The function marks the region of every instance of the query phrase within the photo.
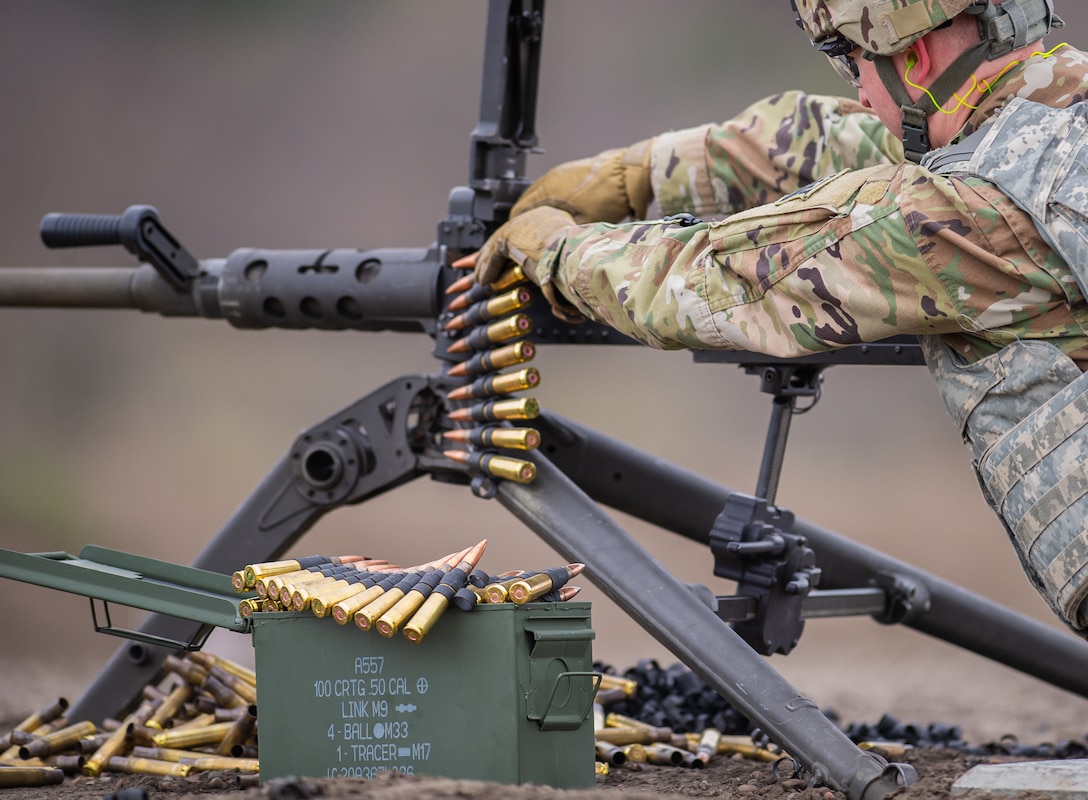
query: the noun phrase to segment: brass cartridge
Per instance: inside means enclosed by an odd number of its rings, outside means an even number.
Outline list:
[[[449,391],[447,395],[448,399],[455,401],[464,401],[498,396],[533,389],[540,385],[540,373],[535,367],[527,367],[514,372],[494,374],[480,378],[472,383]]]
[[[469,377],[497,371],[530,361],[535,357],[535,346],[531,341],[524,340],[484,351],[470,358],[451,367],[448,372],[449,377]]]
[[[477,302],[486,298],[496,292],[502,292],[515,286],[527,283],[528,279],[521,267],[515,265],[504,273],[495,281],[486,285],[472,284],[449,304],[448,311],[455,312],[467,308]],[[459,281],[451,285],[450,290],[463,284]]]
[[[600,674],[600,689],[618,688],[622,689],[626,696],[632,697],[636,694],[638,687],[637,681],[619,676],[607,674]]]
[[[446,322],[443,329],[447,331],[459,330],[483,324],[515,312],[520,311],[530,306],[532,302],[532,295],[527,287],[518,287],[474,303],[464,311]]]
[[[170,730],[175,731],[206,727],[206,726],[217,723],[216,716],[214,712],[202,712],[183,722],[174,724]]]
[[[214,675],[209,675],[205,681],[202,688],[213,696],[219,705],[229,708],[248,705],[249,701],[233,689],[225,684],[220,678]]]
[[[90,777],[97,777],[107,766],[111,758],[120,753],[127,742],[130,730],[137,726],[143,726],[150,718],[156,709],[154,705],[147,703],[143,703],[123,720],[121,724],[84,763],[82,770],[83,774]]]
[[[40,727],[62,716],[69,706],[68,699],[61,697],[49,705],[33,713],[17,725],[12,730],[22,732],[33,732]],[[12,742],[4,743],[0,739],[0,748],[6,748],[11,746]]]
[[[264,601],[258,598],[248,598],[239,601],[238,613],[240,617],[244,619],[250,617],[255,613],[260,612]]]
[[[77,744],[81,739],[94,735],[97,731],[96,725],[89,721],[82,721],[68,726],[39,737],[28,743],[19,747],[19,757],[24,760],[37,757],[42,757],[57,753]]]
[[[160,732],[153,737],[153,741],[156,746],[162,747],[186,749],[204,745],[218,745],[234,724],[233,722],[223,722],[210,724],[198,727],[180,727]]]
[[[636,743],[643,744],[648,744],[655,741],[650,731],[644,728],[628,727],[606,727],[593,733],[597,740],[620,746]]]
[[[255,586],[257,580],[264,577],[268,577],[289,572],[296,572],[302,569],[299,560],[282,560],[273,562],[267,562],[262,564],[248,565],[243,569],[243,573],[246,587]]]
[[[517,604],[522,604],[536,600],[555,589],[564,586],[569,579],[578,575],[584,570],[586,564],[574,563],[564,567],[548,569],[515,582],[509,588],[510,599]]]
[[[34,734],[25,731],[13,730],[0,739],[0,744],[5,750],[13,746],[17,748],[30,742],[37,738]]]
[[[404,636],[410,641],[417,644],[421,642],[426,635],[434,626],[439,618],[449,605],[449,599],[441,589],[436,589],[424,602],[403,628]]]
[[[131,758],[119,757],[115,756],[109,760],[108,767],[111,771],[133,774],[141,774],[163,776],[186,777],[191,773],[192,767],[186,764],[151,759]]]
[[[456,462],[468,465],[471,469],[497,478],[509,480],[522,484],[530,484],[536,477],[536,465],[530,461],[515,459],[487,452],[454,450],[452,451],[443,451],[443,455]]]
[[[525,336],[531,331],[532,325],[530,318],[525,314],[518,313],[493,322],[485,326],[476,328],[465,336],[456,340],[446,349],[451,354],[465,353],[487,349],[495,345]]]
[[[332,605],[332,616],[338,624],[344,625],[352,621],[356,612],[384,593],[385,589],[379,584],[374,584],[368,587],[362,588],[356,593]]]
[[[696,757],[705,764],[708,764],[712,757],[717,753],[722,735],[720,731],[712,727],[709,727],[702,733],[700,741],[694,752]]]
[[[195,686],[202,686],[207,677],[208,673],[206,669],[195,663],[187,659],[182,659],[171,654],[166,657],[163,663],[164,668],[178,675],[191,684]]]
[[[135,758],[143,758],[178,763],[183,759],[204,757],[210,754],[201,751],[159,747],[155,746],[134,746],[130,755]]]
[[[183,759],[178,763],[190,766],[193,771],[228,770],[235,770],[240,772],[255,773],[259,772],[259,759],[236,758],[227,756],[206,756]]]
[[[617,766],[625,764],[628,760],[626,754],[622,748],[604,741],[595,741],[595,752],[596,760]]]
[[[54,767],[60,769],[67,775],[79,775],[86,760],[85,756],[78,754],[57,754],[46,757],[43,761],[45,766]]]
[[[190,700],[193,694],[193,686],[186,682],[180,684],[165,697],[145,723],[148,728],[161,730],[166,722],[177,716],[184,704]]]
[[[510,420],[524,420],[533,419],[539,416],[540,410],[539,402],[533,398],[489,400],[470,407],[455,409],[449,413],[449,418],[456,422],[488,422]]]
[[[214,664],[211,668],[211,676],[216,678],[223,684],[249,704],[255,703],[257,698],[255,685],[229,672],[218,664]]]
[[[355,613],[354,618],[356,626],[365,631],[374,627],[377,619],[390,610],[413,587],[423,578],[425,573],[409,573],[395,585]]]
[[[645,763],[648,758],[644,745],[639,743],[633,743],[621,747],[629,762],[636,763]]]
[[[14,766],[0,766],[0,787],[31,787],[61,784],[64,780],[65,774],[60,768],[46,766],[42,767],[30,766],[26,767]]]
[[[539,447],[541,439],[539,431],[535,428],[486,426],[470,430],[458,429],[443,432],[443,437],[451,440],[468,444],[478,447],[492,447],[504,449],[530,450]]]
[[[509,591],[511,586],[524,578],[517,576],[503,581],[493,582],[484,588],[483,595],[486,602],[490,604],[506,603],[509,599]]]
[[[664,743],[654,743],[643,746],[648,762],[656,765],[669,766],[678,766],[683,763],[685,756],[685,751]]]
[[[311,593],[310,609],[316,617],[323,618],[329,615],[332,611],[333,606],[337,603],[347,599],[358,593],[362,584],[358,582],[346,582],[330,587],[322,587],[319,592]]]
[[[216,749],[216,753],[221,756],[229,756],[234,746],[243,743],[251,737],[257,725],[257,705],[249,705],[246,713],[240,716],[232,724]]]
[[[252,686],[256,687],[256,675],[253,670],[226,658],[204,651],[196,651],[189,654],[191,660],[209,669],[215,665],[224,671],[241,679]]]

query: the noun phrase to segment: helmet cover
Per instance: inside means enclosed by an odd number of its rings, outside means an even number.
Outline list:
[[[976,3],[976,0],[791,0],[798,15],[798,23],[817,46],[833,40],[845,38],[870,53],[885,55],[901,52],[930,31],[940,26]]]

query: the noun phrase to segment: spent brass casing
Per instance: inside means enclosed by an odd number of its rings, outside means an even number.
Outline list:
[[[136,746],[131,749],[131,756],[137,758],[144,758],[177,763],[184,759],[190,759],[204,757],[209,754],[201,751],[171,748]]]
[[[189,730],[197,728],[202,728],[217,722],[215,713],[210,711],[198,713],[194,716],[184,722],[174,724],[170,730],[174,731],[185,730]]]
[[[102,771],[106,769],[111,759],[121,752],[127,742],[129,733],[134,727],[144,725],[152,716],[157,707],[149,703],[143,703],[127,716],[102,744],[85,762],[82,769],[83,774],[90,777],[97,777]]]
[[[443,451],[444,455],[454,461],[467,465],[475,471],[501,479],[508,480],[523,484],[531,483],[536,477],[536,467],[534,463],[526,460],[516,459],[490,452],[468,451]]]
[[[606,727],[605,722],[605,712],[603,706],[595,700],[592,706],[593,723],[595,731],[600,730]]]
[[[202,686],[208,675],[208,671],[200,665],[186,659],[182,659],[172,655],[168,655],[165,659],[163,663],[164,668],[178,675],[188,682],[196,686]]]
[[[603,689],[599,688],[595,695],[596,701],[605,706],[625,700],[627,696],[622,689],[615,688]]]
[[[643,746],[648,762],[653,764],[665,766],[678,766],[682,764],[685,759],[685,751],[663,743],[654,743]]]
[[[634,680],[613,675],[607,674],[601,674],[600,679],[600,689],[619,688],[629,697],[633,697],[636,693],[638,688],[638,682]]]
[[[490,422],[510,420],[525,420],[537,418],[540,413],[540,404],[535,398],[517,398],[487,401],[468,407],[455,409],[449,413],[449,418],[456,422]]]
[[[35,735],[26,731],[13,730],[0,739],[0,746],[5,750],[13,746],[18,747],[24,745],[37,738]]]
[[[255,671],[229,659],[204,651],[196,651],[189,654],[191,660],[207,668],[214,666],[218,667],[224,671],[239,678],[254,687],[256,686],[256,676]]]
[[[33,713],[17,725],[12,730],[22,732],[33,732],[40,727],[62,716],[69,706],[68,700],[61,696],[56,701]],[[10,747],[11,742],[7,744],[0,744],[2,748]]]
[[[229,756],[234,746],[245,742],[252,736],[257,724],[257,710],[256,705],[249,705],[246,713],[241,715],[234,721],[216,749],[216,753],[221,756]]]
[[[39,767],[0,766],[0,787],[8,788],[15,787],[31,787],[60,784],[64,781],[65,773],[60,768],[47,766]]]
[[[610,771],[610,765],[606,762],[599,761],[595,761],[595,775],[603,775],[607,776]]]
[[[108,763],[109,770],[117,772],[163,776],[186,777],[191,773],[192,767],[185,764],[149,759],[118,757],[114,756]]]
[[[207,692],[211,694],[219,705],[229,708],[248,705],[248,701],[240,695],[235,690],[228,686],[218,677],[214,675],[209,675],[205,681],[202,688]]]
[[[459,315],[447,321],[444,326],[444,330],[459,330],[483,324],[527,308],[532,302],[532,295],[527,287],[519,287],[501,293],[474,303]]]
[[[866,741],[858,744],[859,749],[863,751],[871,751],[889,760],[896,760],[904,756],[911,746],[900,742],[876,741]]]
[[[470,358],[451,367],[447,373],[452,377],[468,377],[501,370],[513,366],[531,361],[535,356],[535,346],[531,341],[523,340],[514,343],[484,351]]]
[[[528,314],[517,313],[473,330],[463,337],[452,342],[446,351],[452,354],[464,353],[488,349],[497,344],[505,343],[527,335],[531,332],[532,324]]]
[[[621,746],[634,743],[647,744],[655,741],[650,731],[644,728],[626,727],[607,727],[594,732],[594,737],[598,740]]]
[[[28,743],[19,747],[19,757],[24,760],[32,758],[41,757],[57,753],[77,744],[80,740],[96,734],[97,730],[95,724],[89,721],[83,721],[39,737]]]
[[[633,743],[628,745],[623,746],[622,750],[625,754],[630,762],[637,763],[644,763],[649,759],[644,745],[639,743]]]
[[[459,429],[444,432],[443,436],[451,440],[469,444],[479,447],[493,447],[503,449],[530,450],[538,447],[541,440],[539,431],[534,428],[489,426],[469,430]]]
[[[233,722],[211,723],[200,727],[188,728],[176,728],[158,733],[152,738],[155,746],[186,749],[199,746],[217,744],[224,738],[233,725]]]
[[[211,675],[216,678],[249,704],[255,703],[257,698],[255,685],[232,673],[227,671],[224,667],[219,664],[214,664],[211,668]]]
[[[228,770],[235,770],[240,772],[255,773],[259,772],[259,759],[234,758],[227,756],[203,756],[196,758],[189,758],[179,761],[180,764],[188,765],[195,771]]]
[[[146,722],[146,727],[162,729],[167,721],[177,716],[180,710],[191,698],[193,694],[193,686],[186,682],[180,684],[166,696]]]
[[[703,731],[700,741],[695,750],[696,758],[708,764],[712,757],[718,752],[718,748],[722,735],[720,731],[711,727]]]
[[[540,385],[540,373],[535,367],[527,367],[514,372],[489,375],[478,379],[470,384],[453,389],[447,393],[448,399],[455,401],[464,401],[498,396],[533,389]]]
[[[595,755],[597,760],[618,766],[623,765],[627,760],[627,756],[623,749],[610,743],[602,741],[595,741]]]
[[[67,775],[79,775],[86,760],[85,756],[78,754],[57,754],[44,758],[44,765],[60,769]]]

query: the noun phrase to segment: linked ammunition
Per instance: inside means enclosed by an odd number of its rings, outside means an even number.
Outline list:
[[[40,767],[0,766],[0,787],[30,787],[61,784],[64,779],[64,773],[61,769],[54,767]]]
[[[24,760],[37,757],[42,757],[58,752],[75,745],[82,739],[95,734],[97,729],[93,722],[86,721],[76,723],[39,737],[19,747],[19,757]]]
[[[370,557],[353,555],[333,557],[315,555],[292,560],[285,560],[249,565],[245,566],[242,571],[244,579],[244,590],[254,588],[258,579],[266,577],[304,570],[326,564],[333,565],[341,565],[373,561]]]
[[[528,367],[514,372],[493,374],[478,379],[472,383],[452,390],[447,393],[448,399],[455,401],[463,401],[498,396],[536,388],[540,383],[540,373],[535,367]]]
[[[466,586],[457,590],[450,602],[462,611],[470,611],[474,609],[476,605],[484,601],[481,590],[476,587],[470,586]]]
[[[481,558],[488,541],[485,538],[469,550],[462,561],[444,575],[420,608],[416,612],[404,625],[404,635],[410,641],[417,644],[421,642],[462,588],[466,586],[470,575]]]
[[[332,615],[338,624],[344,625],[353,620],[355,613],[375,599],[396,582],[403,573],[390,573],[379,580],[373,579],[364,579],[361,589],[356,593],[332,605]]]
[[[481,352],[463,362],[458,363],[449,369],[448,375],[452,377],[467,377],[497,371],[530,361],[535,357],[535,345],[529,341],[523,340],[518,342]]]
[[[512,583],[509,588],[510,599],[516,604],[522,604],[536,600],[553,590],[562,587],[569,579],[578,575],[584,570],[586,564],[574,563],[563,567],[551,568]]]
[[[503,449],[529,450],[537,448],[540,443],[540,432],[533,428],[513,428],[492,425],[470,430],[457,429],[444,432],[443,436],[453,441],[465,443],[480,447],[493,447]]]
[[[628,760],[626,754],[622,748],[607,742],[599,741],[595,741],[595,751],[596,759],[617,766],[623,765]]]
[[[452,460],[467,465],[475,471],[498,478],[512,481],[522,484],[530,484],[536,477],[536,467],[533,462],[508,457],[485,451],[456,451],[444,451],[443,455]]]
[[[533,419],[539,416],[540,410],[539,402],[533,398],[490,400],[468,407],[454,409],[449,414],[450,421],[459,422],[489,422],[509,420],[524,420]]]
[[[532,296],[527,287],[519,287],[480,301],[472,305],[463,312],[445,323],[444,330],[459,330],[480,325],[524,309],[531,305]]]
[[[438,585],[448,572],[461,563],[473,548],[469,548],[451,557],[443,564],[425,575],[413,586],[390,608],[376,620],[375,626],[381,635],[387,638],[391,638],[412,615],[421,607],[433,590]]]
[[[531,320],[526,314],[518,313],[474,329],[466,335],[450,344],[446,351],[452,354],[466,353],[488,349],[494,345],[507,342],[528,335],[532,328]]]
[[[260,611],[264,601],[259,598],[248,598],[239,601],[238,613],[241,618],[245,619]]]
[[[559,591],[559,596],[558,601],[565,602],[572,601],[581,591],[581,586],[567,586],[561,588]]]
[[[474,286],[480,286],[475,281],[474,275],[470,273],[456,280],[444,290],[444,295],[449,295],[460,294],[470,289]]]
[[[502,274],[496,281],[486,285],[474,284],[449,303],[448,310],[454,312],[467,308],[475,303],[488,297],[496,292],[501,292],[518,285],[527,283],[528,279],[521,267],[516,265]],[[453,285],[458,286],[460,281]]]
[[[502,581],[495,581],[486,586],[483,591],[483,596],[486,603],[493,604],[498,604],[508,602],[510,588],[514,583],[520,580],[525,580],[520,576],[515,576]]]
[[[412,588],[423,578],[425,573],[414,572],[406,575],[396,584],[385,591],[382,595],[375,599],[355,613],[354,619],[356,626],[365,631],[373,627],[377,619],[388,611]]]
[[[134,774],[141,774],[163,776],[188,777],[193,768],[189,765],[151,759],[118,757],[114,756],[108,763],[108,768],[112,771]]]

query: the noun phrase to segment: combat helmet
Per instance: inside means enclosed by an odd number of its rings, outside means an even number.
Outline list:
[[[1053,28],[1063,24],[1054,12],[1053,0],[1005,0],[996,5],[993,0],[791,0],[797,23],[808,35],[813,44],[835,62],[846,60],[845,55],[860,47],[867,58],[873,60],[884,84],[903,112],[904,146],[908,158],[917,162],[930,148],[926,118],[951,97],[985,60],[993,60],[1042,38]],[[910,99],[901,75],[894,68],[889,57],[904,50],[931,31],[948,24],[961,12],[977,16],[981,42],[966,51],[930,85],[930,93],[916,102]]]

